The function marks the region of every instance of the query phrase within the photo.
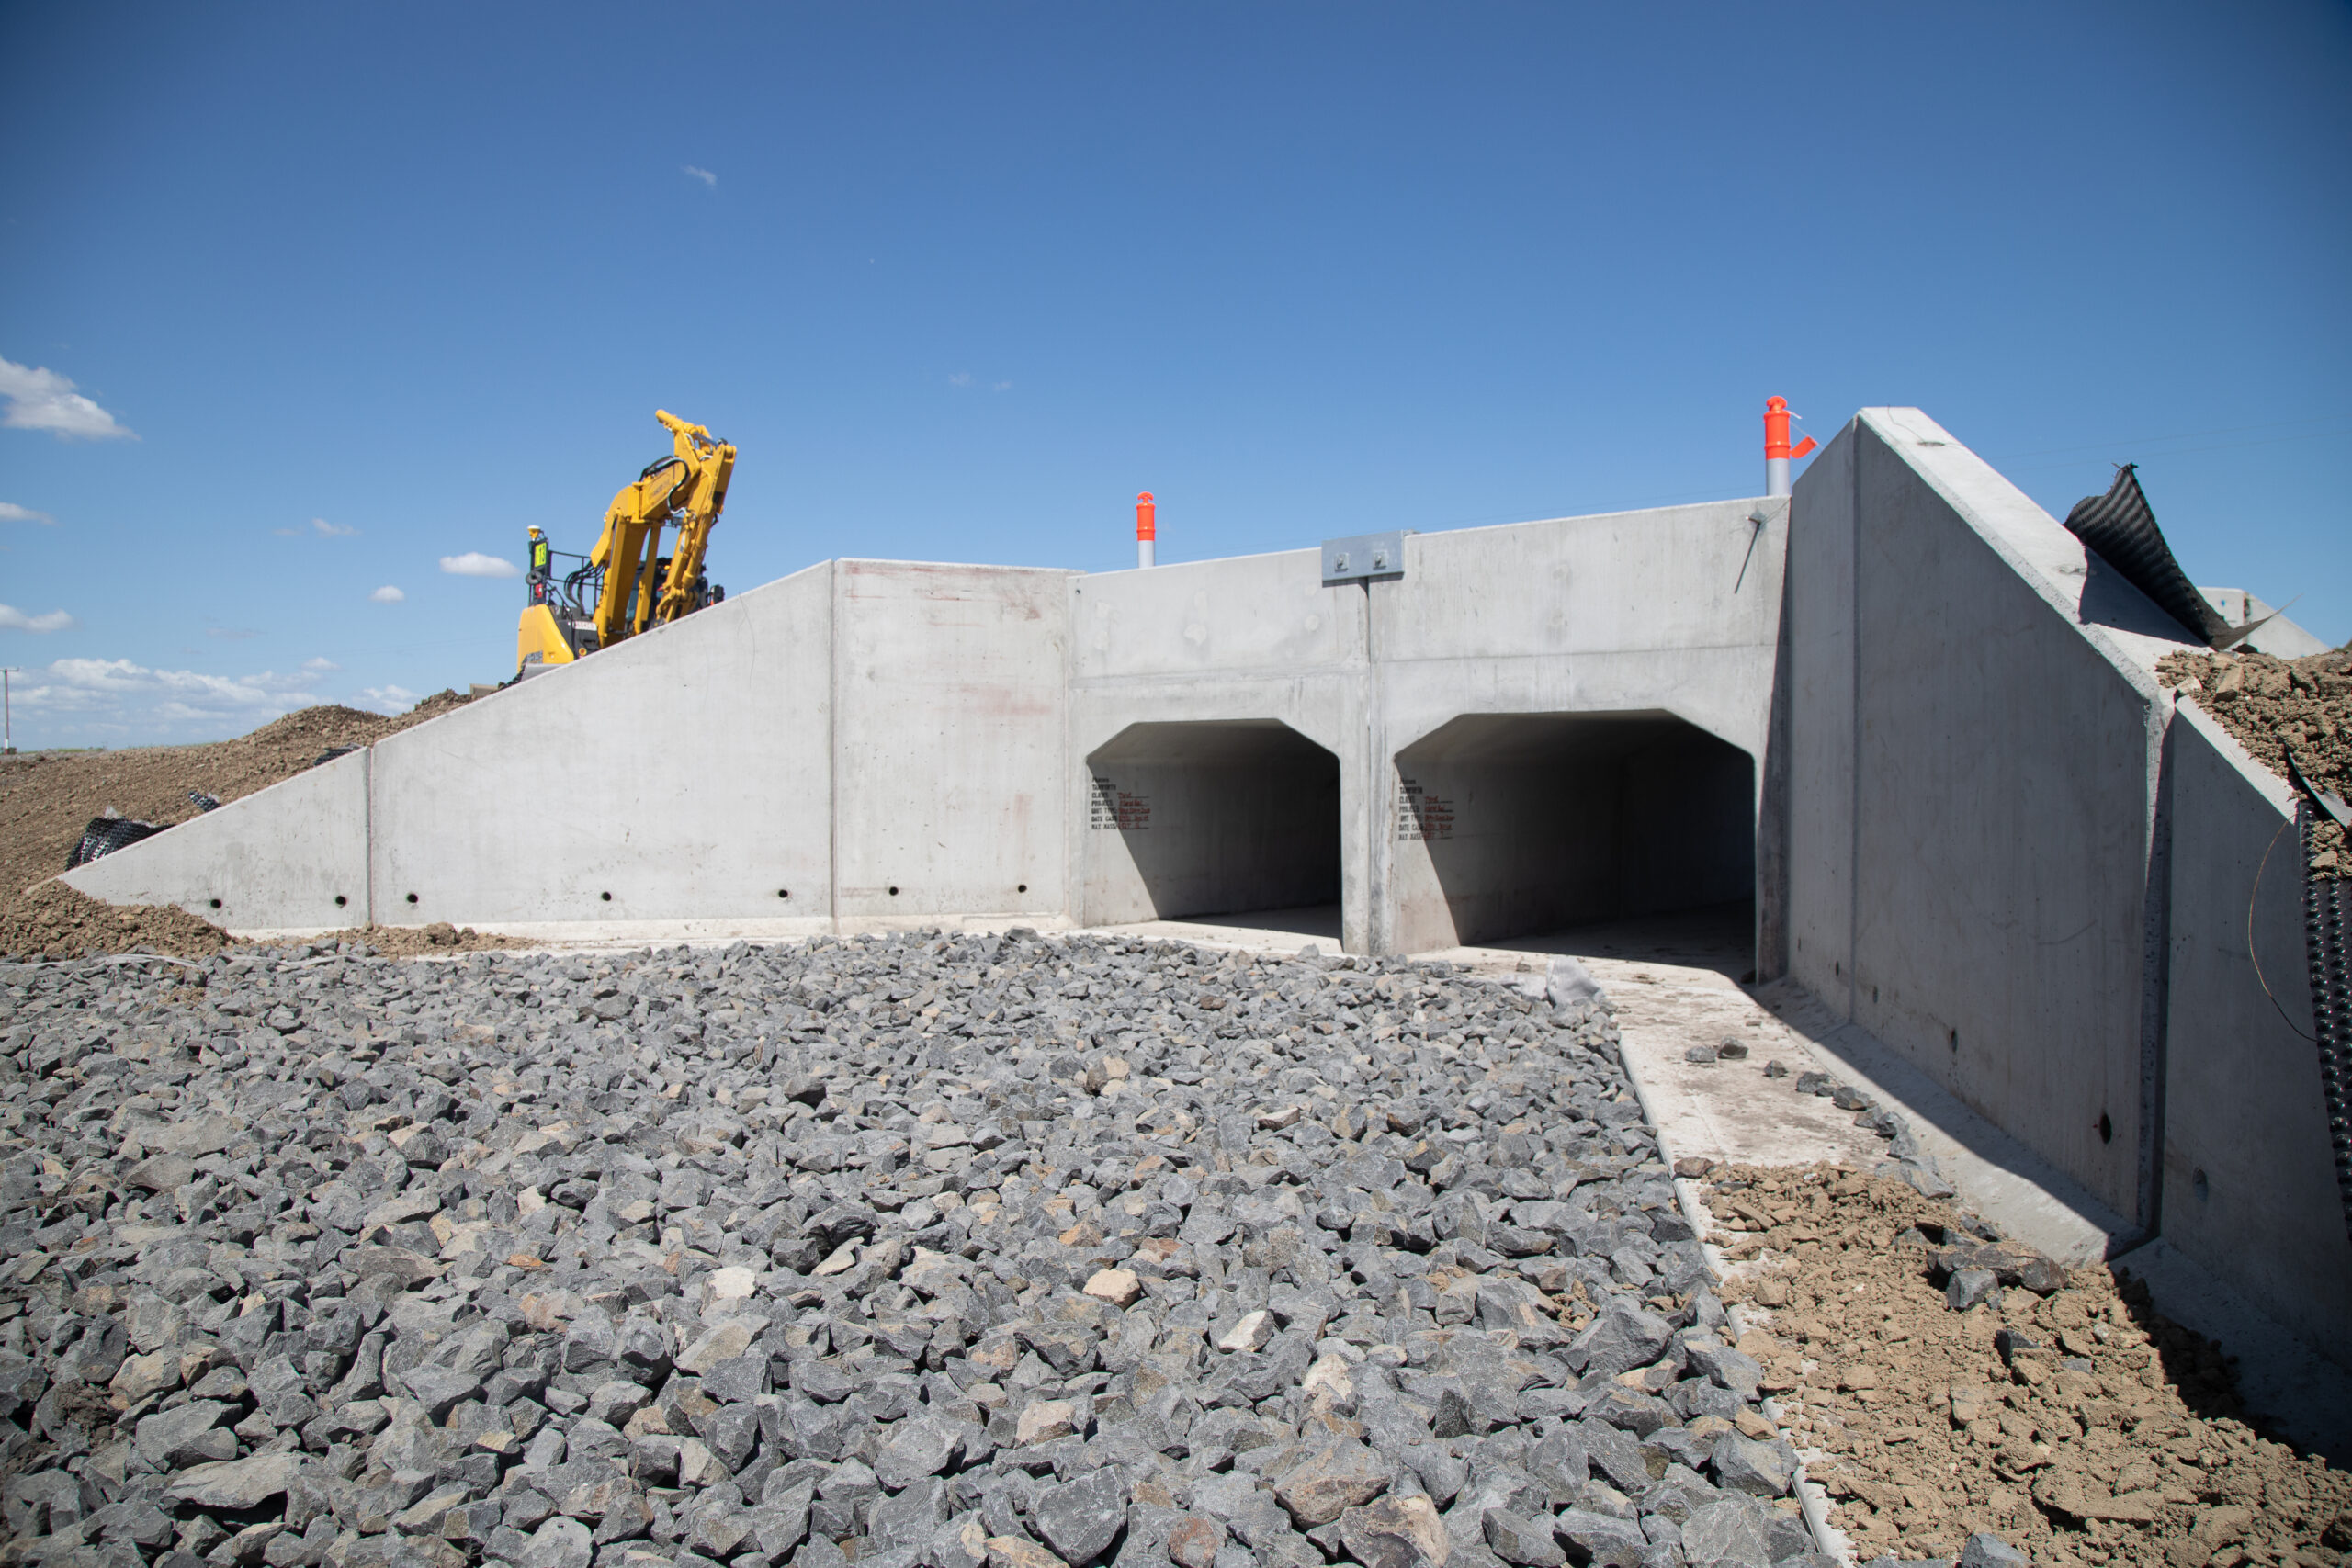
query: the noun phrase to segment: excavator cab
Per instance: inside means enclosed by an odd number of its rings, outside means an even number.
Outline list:
[[[564,557],[582,564],[558,580],[552,564],[558,556],[537,526],[529,529],[528,599],[518,627],[518,681],[724,599],[724,589],[709,583],[704,566],[709,534],[724,506],[736,449],[702,428],[657,410],[656,418],[673,436],[673,452],[650,464],[614,497],[596,545],[589,555]],[[668,555],[662,552],[663,528],[674,522],[679,531]]]

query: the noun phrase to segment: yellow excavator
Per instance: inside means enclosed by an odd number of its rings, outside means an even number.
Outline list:
[[[518,680],[578,658],[724,599],[725,590],[708,582],[704,568],[710,532],[724,507],[736,449],[698,426],[659,410],[655,417],[673,436],[673,453],[645,467],[639,478],[617,491],[605,516],[602,533],[589,556],[563,556],[582,564],[559,580],[554,573],[557,553],[538,527],[529,528],[528,602],[518,625]],[[669,554],[662,554],[664,527],[674,523],[680,529]]]

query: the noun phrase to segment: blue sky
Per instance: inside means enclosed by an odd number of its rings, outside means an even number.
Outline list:
[[[585,550],[610,493],[664,447],[656,406],[708,424],[741,449],[712,575],[738,591],[842,554],[1113,569],[1132,563],[1131,497],[1158,493],[1163,560],[1279,548],[1382,527],[1432,529],[1757,492],[1762,399],[1783,393],[1824,440],[1861,405],[1919,404],[2058,514],[2132,458],[2192,577],[2255,591],[2335,642],[2352,636],[2345,463],[2352,449],[2352,8],[2340,4],[1896,6],[953,6],[84,5],[0,8],[0,662],[17,667],[19,746],[216,739],[315,700],[381,706],[511,672],[518,583],[442,570],[469,554],[518,561],[526,524]]]

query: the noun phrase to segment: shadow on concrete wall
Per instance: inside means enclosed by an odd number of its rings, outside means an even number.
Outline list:
[[[1573,922],[1654,914],[1746,900],[1753,895],[1756,870],[1754,765],[1747,753],[1666,712],[1472,716],[1459,716],[1396,755],[1402,797],[1397,836],[1419,846],[1458,942],[1472,943],[1545,931]],[[1401,842],[1399,861],[1413,858]]]
[[[1166,919],[1338,903],[1340,894],[1340,788],[1339,761],[1332,752],[1275,719],[1133,724],[1087,758],[1092,788],[1089,837],[1102,855],[1111,834],[1131,865],[1132,883],[1114,866],[1102,867],[1096,879],[1139,887],[1152,918]],[[1117,912],[1114,894],[1105,906],[1113,919],[1141,918],[1141,911]]]

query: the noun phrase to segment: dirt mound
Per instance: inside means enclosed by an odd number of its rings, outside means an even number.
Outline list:
[[[1715,1171],[1705,1199],[1735,1269],[1724,1294],[1766,1310],[1738,1348],[1763,1367],[1763,1389],[1778,1394],[1791,1429],[1830,1457],[1809,1469],[1836,1500],[1831,1521],[1853,1537],[1858,1562],[1888,1551],[1904,1559],[1954,1557],[1972,1530],[1993,1530],[2043,1568],[2113,1562],[2141,1568],[2223,1568],[2232,1562],[2335,1562],[2352,1533],[2352,1475],[2257,1435],[2242,1417],[2226,1363],[2212,1344],[2154,1314],[2139,1283],[2118,1280],[2103,1264],[2075,1270],[2046,1294],[2017,1285],[1966,1311],[1953,1311],[1938,1272],[1981,1241],[1959,1213],[1902,1183],[1829,1165],[1796,1169],[1735,1168]]]
[[[0,906],[0,956],[17,959],[63,959],[142,948],[161,953],[195,958],[219,953],[230,943],[224,931],[177,908],[152,906],[114,907],[96,901],[54,880],[28,889]]]
[[[0,921],[8,921],[20,891],[66,870],[69,857],[91,818],[108,813],[171,826],[198,814],[187,793],[199,790],[226,803],[266,788],[310,768],[327,749],[371,743],[466,704],[470,698],[445,689],[401,716],[387,716],[334,705],[289,713],[241,738],[209,744],[93,752],[35,752],[0,760]],[[107,948],[116,952],[140,939],[117,939]]]
[[[2259,653],[2241,655],[2183,652],[2165,656],[2157,665],[2159,677],[2213,717],[2253,755],[2283,779],[2289,777],[2286,757],[2290,748],[2306,777],[2317,787],[2352,799],[2352,649],[2341,649],[2291,661]],[[2352,876],[2352,857],[2340,829],[2324,822],[2314,839],[2313,869],[2323,877]]]
[[[190,789],[230,802],[290,778],[338,745],[369,745],[473,701],[452,691],[439,691],[396,717],[337,705],[302,708],[237,739],[201,745],[153,745],[114,752],[31,752],[0,761],[0,952],[54,952],[54,957],[80,957],[85,946],[114,953],[144,943],[173,954],[204,954],[227,945],[222,931],[176,909],[112,909],[60,886],[36,900],[23,890],[59,874],[93,816],[122,816],[170,826],[198,815]]]
[[[447,922],[437,922],[420,928],[370,926],[334,931],[308,940],[322,945],[342,942],[364,943],[382,957],[409,957],[485,951],[513,951],[538,945],[528,940],[481,934],[472,927],[456,928]]]

